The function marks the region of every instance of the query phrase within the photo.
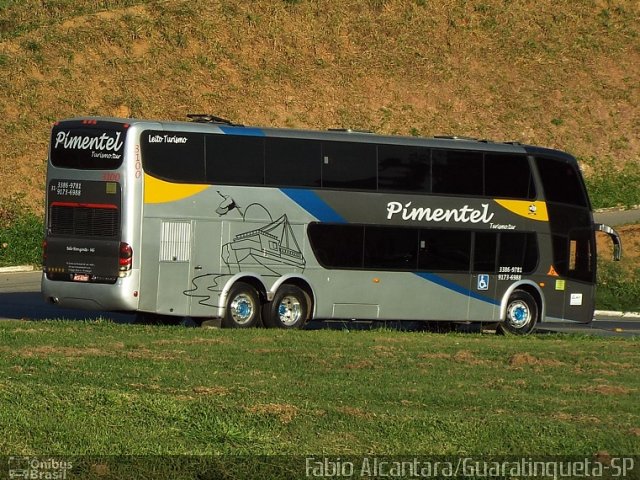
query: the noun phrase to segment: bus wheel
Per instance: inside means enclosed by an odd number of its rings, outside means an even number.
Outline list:
[[[498,325],[497,333],[505,334],[526,335],[532,332],[538,320],[538,306],[532,295],[523,290],[515,290],[509,299],[507,307],[506,316],[505,320]]]
[[[259,294],[253,286],[242,282],[237,282],[230,290],[228,296],[225,315],[222,320],[222,326],[229,328],[248,328],[260,325],[261,321],[261,306]]]
[[[272,302],[265,304],[264,320],[266,327],[292,329],[301,328],[308,321],[310,300],[307,294],[301,289],[292,285],[285,285],[279,289],[274,297]]]

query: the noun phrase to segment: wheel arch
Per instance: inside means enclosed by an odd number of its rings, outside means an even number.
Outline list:
[[[269,301],[271,301],[280,287],[287,285],[292,285],[298,287],[306,293],[309,299],[310,304],[309,306],[310,318],[314,318],[315,314],[315,292],[311,284],[306,278],[296,275],[286,275],[279,278],[272,286],[267,295]]]
[[[515,290],[522,290],[530,294],[536,302],[539,308],[539,315],[538,322],[543,322],[546,315],[546,307],[543,293],[539,285],[530,280],[523,280],[523,281],[512,284],[505,293],[502,298],[500,308],[500,321],[506,320],[508,301]]]
[[[227,280],[220,294],[220,303],[218,307],[217,317],[223,318],[226,312],[226,306],[229,292],[233,285],[239,282],[243,282],[252,286],[256,289],[260,297],[260,301],[264,304],[267,300],[267,290],[264,281],[260,275],[251,273],[238,273]]]

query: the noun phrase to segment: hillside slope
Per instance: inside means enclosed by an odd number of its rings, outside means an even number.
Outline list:
[[[596,162],[610,162],[619,166],[640,160],[640,4],[635,0],[525,0],[443,1],[355,0],[348,2],[309,0],[264,0],[257,2],[165,0],[161,1],[125,0],[60,0],[52,3],[33,0],[5,0],[0,2],[0,176],[0,198],[21,191],[29,196],[35,206],[41,205],[50,124],[57,119],[87,114],[182,119],[190,112],[209,112],[247,124],[321,128],[348,127],[411,135],[455,134],[500,140],[515,140],[565,149],[582,158],[587,174]]]

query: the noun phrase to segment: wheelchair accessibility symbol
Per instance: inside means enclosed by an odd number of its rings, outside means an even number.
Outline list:
[[[480,274],[479,276],[478,274],[477,285],[477,290],[488,290],[489,286],[489,275],[487,274]]]

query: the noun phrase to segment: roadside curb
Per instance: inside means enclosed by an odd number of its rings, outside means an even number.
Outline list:
[[[0,273],[13,273],[26,272],[30,272],[35,270],[35,267],[31,265],[24,265],[22,266],[21,266],[0,267]]]
[[[640,320],[640,313],[636,312],[625,312],[617,311],[599,310],[594,311],[594,316],[596,317],[600,316],[611,317]]]

